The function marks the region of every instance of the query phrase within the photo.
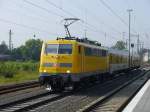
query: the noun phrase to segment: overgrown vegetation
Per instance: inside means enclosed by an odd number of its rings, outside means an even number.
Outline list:
[[[10,83],[14,81],[15,83],[18,82],[24,81],[27,80],[31,80],[35,79],[34,80],[38,78],[38,73],[39,63],[37,62],[30,62],[32,61],[24,62],[18,62],[9,61],[5,62],[0,62],[0,83],[4,83],[5,82]]]
[[[10,84],[19,83],[26,82],[32,80],[37,80],[38,79],[38,75],[39,75],[38,71],[30,72],[24,71],[20,71],[13,75],[13,78],[6,78],[2,76],[0,76],[0,85]]]
[[[15,74],[22,71],[29,72],[39,71],[38,70],[38,66],[40,65],[36,62],[13,62],[9,61],[7,62],[0,62],[0,75],[6,77],[6,78],[10,78],[14,76],[14,74]]]
[[[4,56],[3,58],[0,58],[0,84],[10,83],[14,83],[26,81],[31,80],[36,80],[38,77],[39,62],[41,49],[42,45],[42,40],[38,39],[30,39],[26,41],[25,44],[20,46],[16,48],[14,48],[10,50],[4,41],[0,44],[0,55],[3,56]],[[5,57],[5,55],[7,55],[11,58],[8,59],[5,59]],[[12,61],[3,61],[5,60],[10,60]]]

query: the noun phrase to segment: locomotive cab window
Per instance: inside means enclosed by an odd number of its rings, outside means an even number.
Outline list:
[[[58,45],[56,44],[46,44],[45,49],[45,53],[48,54],[57,54]]]
[[[72,54],[72,45],[70,44],[59,44],[58,54]]]
[[[45,50],[46,53],[49,54],[72,54],[72,44],[47,44]]]

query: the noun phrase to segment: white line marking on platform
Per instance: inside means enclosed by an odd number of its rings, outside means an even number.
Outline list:
[[[150,85],[150,80],[148,80],[148,81],[137,94],[125,108],[122,112],[132,112],[133,110],[136,106],[142,97],[143,95]]]

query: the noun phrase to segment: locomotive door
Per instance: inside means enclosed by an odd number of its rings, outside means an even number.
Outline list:
[[[80,67],[80,71],[81,73],[84,72],[84,50],[83,46],[78,46],[79,52],[79,59]]]

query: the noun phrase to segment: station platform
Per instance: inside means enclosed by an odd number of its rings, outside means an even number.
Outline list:
[[[130,102],[125,108],[122,112],[150,112],[150,78],[146,83],[141,89]]]

